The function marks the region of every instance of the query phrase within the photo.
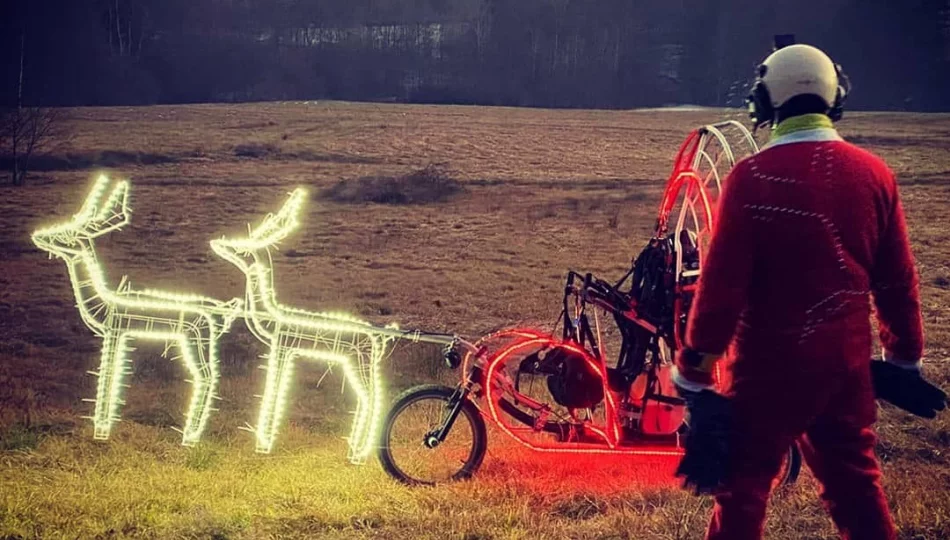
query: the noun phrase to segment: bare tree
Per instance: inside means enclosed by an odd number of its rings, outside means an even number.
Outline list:
[[[17,107],[0,113],[0,152],[10,157],[10,176],[12,184],[19,186],[24,185],[29,169],[31,159],[37,152],[48,148],[58,138],[61,116],[60,111],[53,109],[37,107]]]
[[[60,122],[62,116],[60,110],[33,106],[25,106],[23,98],[26,32],[22,29],[20,39],[19,73],[17,80],[17,95],[15,107],[0,109],[0,155],[8,156],[11,183],[18,186],[23,185],[30,165],[30,161],[36,152],[46,148],[61,135]]]

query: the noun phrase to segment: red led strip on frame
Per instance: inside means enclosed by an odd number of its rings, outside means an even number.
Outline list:
[[[632,448],[618,446],[620,437],[615,404],[612,395],[606,385],[606,367],[603,362],[599,362],[582,348],[572,343],[562,342],[530,330],[514,330],[494,335],[494,337],[510,335],[521,339],[504,347],[489,359],[485,373],[485,397],[490,418],[502,431],[527,448],[538,452],[659,456],[680,456],[684,453],[679,448],[648,447]],[[491,383],[497,373],[498,367],[503,364],[510,355],[525,348],[551,346],[557,345],[583,356],[588,363],[600,376],[604,386],[606,426],[602,427],[585,423],[585,428],[604,438],[604,444],[588,443],[566,443],[552,442],[548,444],[536,443],[518,435],[502,419],[503,411],[499,411],[495,385]]]

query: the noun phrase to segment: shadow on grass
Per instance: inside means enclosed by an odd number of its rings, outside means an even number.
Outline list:
[[[385,163],[384,159],[376,157],[344,154],[315,152],[311,150],[295,150],[287,151],[272,143],[253,142],[239,144],[233,148],[233,155],[238,158],[257,159],[272,159],[288,161],[297,161],[354,164],[374,164]]]
[[[29,450],[35,449],[38,445],[40,440],[40,433],[30,429],[22,425],[16,424],[4,430],[0,436],[0,452],[6,451]]]
[[[67,434],[73,431],[74,427],[71,423],[53,421],[53,422],[46,421],[30,425],[17,423],[0,428],[0,452],[21,451],[28,451],[36,449],[44,437]]]
[[[46,172],[80,170],[96,168],[116,168],[131,165],[154,165],[176,163],[182,160],[180,156],[154,153],[114,150],[104,150],[91,152],[68,153],[64,155],[41,154],[33,156],[29,163],[29,169],[34,172]],[[1,155],[0,160],[0,168],[7,169],[12,165],[12,157],[8,155]]]
[[[440,165],[429,165],[422,169],[416,170],[402,176],[386,177],[366,177],[353,180],[344,180],[321,192],[320,197],[334,202],[351,204],[370,203],[397,205],[425,204],[445,201],[462,191],[462,185],[455,179]]]

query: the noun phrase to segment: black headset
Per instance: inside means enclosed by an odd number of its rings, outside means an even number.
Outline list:
[[[775,121],[776,113],[767,87],[763,80],[767,72],[767,66],[761,63],[756,69],[756,79],[746,100],[750,116],[753,121],[753,127],[757,128]],[[844,104],[851,90],[850,81],[839,64],[834,64],[839,83],[834,102],[827,114],[834,123],[843,118]],[[773,52],[795,43],[794,36],[788,35],[775,36],[775,43]]]

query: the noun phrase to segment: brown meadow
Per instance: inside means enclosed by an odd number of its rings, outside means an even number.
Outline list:
[[[72,140],[37,161],[37,171],[24,189],[0,189],[0,538],[354,538],[699,538],[704,530],[711,503],[679,491],[669,477],[676,463],[639,460],[545,459],[514,449],[501,433],[490,432],[487,462],[473,481],[428,489],[406,488],[391,481],[374,460],[361,468],[345,463],[345,441],[353,402],[343,389],[341,376],[318,365],[301,365],[288,420],[272,455],[254,454],[252,434],[239,429],[254,421],[264,373],[257,369],[263,351],[238,320],[222,341],[221,403],[200,446],[183,448],[173,427],[181,424],[187,392],[182,367],[160,357],[161,348],[143,345],[135,354],[123,419],[108,442],[92,441],[91,405],[81,399],[94,397],[99,342],[80,321],[62,261],[49,259],[29,242],[31,230],[75,213],[94,175],[103,172],[132,180],[132,225],[97,242],[111,285],[127,274],[133,286],[200,293],[224,299],[243,295],[244,276],[211,252],[208,240],[244,229],[278,207],[292,188],[305,185],[311,193],[301,229],[284,243],[275,261],[278,296],[287,304],[309,309],[347,311],[373,321],[476,337],[504,325],[552,325],[567,269],[586,270],[609,278],[621,276],[652,231],[656,208],[676,148],[691,128],[729,116],[745,120],[732,111],[589,111],[313,102],[132,108],[88,108],[69,111]],[[842,135],[886,157],[899,178],[921,280],[928,353],[927,375],[947,388],[950,379],[950,115],[853,113],[841,123]],[[923,422],[882,405],[879,426],[886,489],[903,538],[950,538],[950,415]],[[797,485],[777,491],[769,511],[770,538],[834,538],[834,530],[819,504],[813,480],[806,474]],[[416,383],[453,380],[455,373],[441,367],[438,347],[401,342],[387,361],[391,395]]]

